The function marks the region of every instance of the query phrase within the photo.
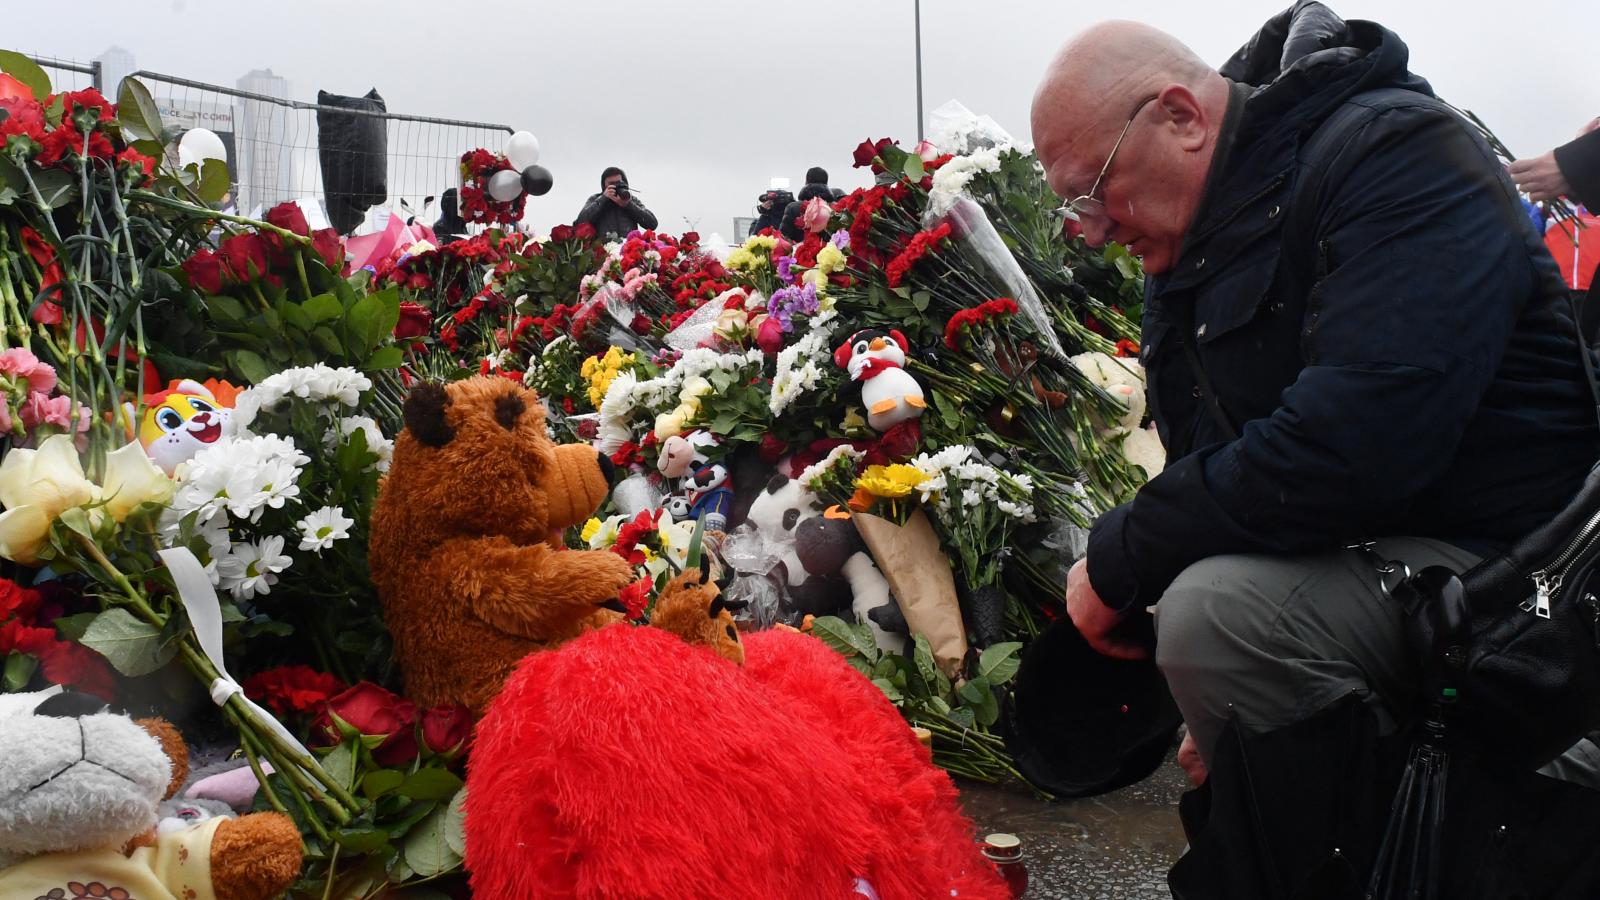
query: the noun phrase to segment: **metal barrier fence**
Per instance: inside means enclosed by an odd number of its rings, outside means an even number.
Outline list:
[[[319,156],[317,112],[324,109],[351,116],[377,117],[386,123],[387,144],[383,164],[387,174],[387,200],[380,206],[402,215],[417,215],[431,221],[438,209],[427,210],[425,200],[459,184],[458,158],[468,150],[481,147],[498,150],[512,129],[506,125],[330,107],[287,99],[287,81],[265,73],[253,73],[242,80],[240,89],[208,84],[166,74],[140,70],[129,74],[150,89],[166,126],[203,127],[217,133],[227,147],[237,209],[244,214],[254,214],[277,203],[302,198],[327,199]]]
[[[91,88],[101,89],[101,66],[100,62],[80,63],[74,61],[24,53],[28,58],[45,70],[46,74],[50,77],[53,89],[58,92],[81,90]]]

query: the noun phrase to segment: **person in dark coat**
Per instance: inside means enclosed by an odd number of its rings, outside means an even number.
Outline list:
[[[783,235],[792,241],[799,241],[804,238],[805,232],[796,222],[808,201],[814,198],[820,198],[831,204],[836,198],[835,192],[828,185],[829,176],[826,170],[820,167],[811,167],[806,174],[806,183],[793,202],[789,203],[782,214],[780,228]]]
[[[1543,524],[1572,498],[1600,451],[1600,439],[1559,272],[1522,209],[1515,188],[1480,135],[1407,69],[1408,50],[1396,35],[1374,22],[1344,21],[1320,3],[1299,0],[1217,71],[1168,34],[1134,23],[1104,23],[1069,41],[1048,70],[1032,104],[1033,139],[1047,179],[1092,246],[1116,240],[1142,259],[1147,277],[1140,357],[1168,466],[1129,502],[1101,516],[1067,582],[1068,615],[1092,646],[1106,654],[1135,657],[1149,653],[1127,631],[1155,626],[1155,657],[1190,728],[1183,759],[1198,778],[1226,721],[1260,733],[1296,723],[1350,694],[1366,699],[1389,729],[1405,718],[1415,685],[1396,604],[1381,592],[1375,567],[1349,544],[1371,540],[1381,558],[1461,570]],[[1317,134],[1337,118],[1336,142],[1317,143]]]
[[[1600,116],[1588,122],[1576,139],[1540,156],[1513,162],[1509,168],[1511,176],[1533,201],[1542,203],[1565,197],[1575,200],[1593,212],[1600,212]],[[1600,281],[1600,269],[1592,281]],[[1586,311],[1585,320],[1592,318]]]
[[[602,192],[593,195],[587,200],[573,224],[589,224],[602,236],[622,237],[636,229],[655,229],[658,224],[657,217],[641,203],[629,188],[625,171],[612,165],[604,170],[601,177]]]
[[[448,188],[442,194],[440,200],[441,215],[432,226],[436,239],[442,244],[465,238],[467,234],[467,224],[458,213],[458,193],[456,188]]]
[[[781,230],[781,222],[783,214],[794,197],[788,190],[773,188],[761,195],[761,200],[758,206],[759,214],[750,227],[750,236],[757,235],[769,228]]]

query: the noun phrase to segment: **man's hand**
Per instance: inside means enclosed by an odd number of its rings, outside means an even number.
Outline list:
[[[1101,654],[1115,658],[1133,660],[1147,658],[1148,650],[1138,643],[1113,635],[1113,631],[1126,615],[1113,610],[1102,602],[1089,580],[1087,573],[1087,558],[1074,563],[1067,577],[1066,604],[1069,617],[1090,646]]]
[[[1570,188],[1551,151],[1534,158],[1518,160],[1510,164],[1509,173],[1516,183],[1534,202],[1546,202],[1569,193]]]
[[[614,185],[608,185],[605,189],[604,196],[618,206],[626,206],[629,201],[621,198],[617,193]]]
[[[1589,122],[1578,132],[1577,137],[1580,138],[1600,128],[1600,117],[1596,117]]]

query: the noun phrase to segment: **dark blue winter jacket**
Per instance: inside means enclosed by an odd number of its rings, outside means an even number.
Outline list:
[[[1196,561],[1223,553],[1298,554],[1333,550],[1352,540],[1402,535],[1436,537],[1482,553],[1499,548],[1545,521],[1569,499],[1600,452],[1600,439],[1558,270],[1522,210],[1516,191],[1484,141],[1407,69],[1408,50],[1395,34],[1371,22],[1341,20],[1320,4],[1303,2],[1273,20],[1220,71],[1253,88],[1238,110],[1237,130],[1172,270],[1147,281],[1142,347],[1153,414],[1168,453],[1168,468],[1128,503],[1100,518],[1089,539],[1089,575],[1098,594],[1113,608],[1153,604],[1178,573]],[[1339,137],[1317,144],[1315,135],[1337,112]]]

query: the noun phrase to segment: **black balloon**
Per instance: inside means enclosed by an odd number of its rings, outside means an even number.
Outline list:
[[[553,175],[541,165],[534,164],[522,170],[521,179],[523,190],[528,194],[534,196],[541,196],[549,192],[553,186]]]

